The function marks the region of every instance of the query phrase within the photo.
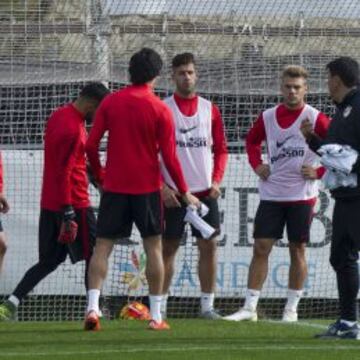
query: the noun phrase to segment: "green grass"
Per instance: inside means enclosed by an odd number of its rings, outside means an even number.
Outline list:
[[[325,360],[360,359],[360,342],[348,340],[316,340],[312,336],[326,327],[322,323],[286,324],[271,322],[245,323],[237,323],[221,321],[187,320],[170,320],[172,330],[165,332],[155,332],[146,329],[147,323],[135,321],[102,321],[102,331],[96,332],[86,332],[82,330],[82,323],[74,322],[0,323],[0,359],[49,359],[53,360],[70,359],[104,360],[113,359],[179,359],[183,360],[192,359],[198,360],[203,359],[209,360],[216,359],[268,360],[272,359],[281,360]]]

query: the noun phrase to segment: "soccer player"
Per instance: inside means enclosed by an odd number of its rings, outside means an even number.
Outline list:
[[[308,74],[306,70],[299,66],[288,66],[283,70],[281,82],[281,90],[283,97],[283,103],[264,111],[258,118],[249,132],[246,139],[246,149],[250,164],[259,178],[259,188],[260,202],[255,218],[253,255],[249,270],[245,304],[239,311],[224,318],[231,321],[257,320],[257,305],[262,287],[266,279],[268,271],[268,258],[273,247],[277,240],[283,237],[284,228],[286,225],[289,244],[290,263],[287,300],[283,314],[282,320],[286,322],[294,322],[298,320],[297,307],[303,293],[303,288],[307,275],[307,267],[305,255],[305,250],[309,237],[314,205],[318,194],[318,179],[324,172],[323,167],[317,167],[317,155],[309,149],[300,131],[301,124],[304,119],[308,119],[314,132],[322,138],[326,136],[329,120],[325,115],[306,103],[304,99],[307,92],[307,82]],[[268,154],[268,164],[263,163],[261,156],[261,145],[264,140],[267,144]]]
[[[0,212],[3,213],[7,213],[9,210],[9,205],[3,192],[3,172],[2,157],[0,152]],[[7,249],[5,231],[4,233],[3,227],[1,221],[0,222],[0,271],[1,271],[4,258]]]
[[[360,157],[353,166],[353,173],[357,174],[357,187],[338,187],[332,190],[331,194],[335,201],[332,225],[332,237],[330,255],[330,262],[336,273],[340,307],[339,319],[334,323],[330,325],[326,332],[317,336],[321,338],[360,339],[360,331],[357,322],[357,297],[359,289],[359,269],[358,264],[360,245],[360,184],[359,180],[360,170]],[[337,108],[332,120],[325,140],[322,142],[306,120],[303,124],[302,131],[311,149],[315,151],[323,144],[332,144],[349,145],[360,154],[360,91],[358,87],[360,79],[359,63],[350,57],[341,57],[327,63],[329,93]]]
[[[172,110],[176,132],[176,150],[187,182],[191,192],[195,195],[209,208],[209,213],[203,218],[210,225],[219,231],[220,225],[220,217],[217,200],[220,195],[220,184],[224,174],[228,155],[221,114],[217,106],[196,94],[196,89],[197,76],[194,55],[190,53],[183,53],[175,56],[172,61],[172,77],[176,87],[175,93],[164,101]],[[168,293],[174,271],[174,261],[185,227],[184,217],[186,212],[186,206],[179,197],[178,189],[165,167],[163,166],[164,183],[162,192],[165,209],[165,229],[163,237],[163,254],[165,269],[165,275],[162,310],[165,314]],[[204,239],[198,230],[192,227],[192,234],[196,237],[199,251],[199,264],[198,269],[201,291],[201,307],[200,316],[207,319],[220,320],[221,316],[214,310],[214,297],[216,282],[216,256],[217,240],[215,235],[209,239]]]
[[[14,317],[20,302],[40,281],[53,271],[63,262],[69,253],[72,263],[86,259],[85,284],[87,289],[87,270],[95,239],[95,219],[93,211],[90,206],[86,168],[85,146],[87,134],[85,127],[85,118],[91,118],[100,102],[110,91],[100,83],[90,83],[84,87],[75,101],[59,108],[52,113],[47,122],[44,140],[44,162],[40,217],[39,222],[39,261],[29,269],[8,299],[0,307],[0,320],[8,320]]]
[[[149,329],[166,330],[170,326],[162,319],[160,311],[164,274],[161,239],[162,225],[161,178],[159,160],[160,151],[167,167],[178,188],[182,198],[188,204],[199,206],[199,200],[189,193],[176,153],[173,122],[170,109],[153,93],[154,85],[162,67],[162,60],[158,53],[148,48],[143,48],[131,57],[129,67],[131,85],[107,97],[97,111],[93,127],[90,133],[86,148],[87,153],[96,178],[100,179],[104,171],[100,162],[98,150],[100,141],[106,131],[108,131],[107,158],[105,175],[103,181],[103,191],[99,211],[96,245],[90,263],[88,301],[85,322],[85,330],[98,330],[100,326],[98,316],[100,290],[105,279],[108,265],[108,258],[112,251],[116,238],[129,237],[134,221],[141,234],[146,255],[146,274],[149,286],[149,294],[151,319]]]

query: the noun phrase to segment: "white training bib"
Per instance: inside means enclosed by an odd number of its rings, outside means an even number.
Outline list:
[[[213,159],[212,152],[212,106],[211,102],[199,96],[198,99],[198,108],[196,113],[190,117],[183,115],[179,109],[173,96],[164,100],[172,111],[175,125],[176,148],[178,157],[180,161],[184,176],[189,187],[190,192],[194,193],[203,191],[209,189],[212,183]],[[177,189],[175,184],[168,172],[161,157],[161,170],[166,184],[175,189]]]
[[[267,147],[268,152],[267,156],[271,173],[268,179],[264,181],[260,179],[259,184],[260,200],[285,201],[295,201],[311,199],[318,195],[318,180],[305,180],[300,172],[303,165],[309,165],[313,167],[317,167],[319,163],[317,155],[310,150],[300,130],[302,120],[309,119],[314,128],[319,111],[309,105],[305,105],[303,110],[294,123],[289,128],[284,129],[279,126],[276,116],[276,112],[277,106],[267,110],[263,113],[263,117],[266,135]]]

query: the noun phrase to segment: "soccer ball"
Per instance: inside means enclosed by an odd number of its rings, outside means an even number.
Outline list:
[[[151,319],[149,310],[147,306],[139,302],[135,301],[126,305],[121,309],[120,314],[120,319],[137,320],[149,320]]]

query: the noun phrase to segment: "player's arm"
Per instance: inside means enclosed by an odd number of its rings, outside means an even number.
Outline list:
[[[266,139],[266,135],[264,122],[262,114],[261,114],[254,123],[248,133],[246,137],[246,150],[249,162],[254,171],[262,180],[266,180],[270,174],[270,168],[268,164],[264,164],[262,160],[261,147],[262,142]]]
[[[323,140],[326,138],[330,124],[331,120],[328,116],[327,117],[324,113],[320,112],[317,118],[314,129],[314,133],[318,136]],[[316,170],[316,177],[317,179],[321,179],[325,173],[326,169],[322,166],[319,166]]]
[[[4,194],[3,189],[4,185],[3,178],[3,171],[2,156],[0,152],[0,212],[5,213],[7,213],[9,210],[9,205]]]
[[[100,159],[99,150],[100,142],[103,136],[107,129],[106,124],[106,111],[105,107],[108,99],[102,100],[102,102],[96,112],[94,122],[89,134],[86,144],[86,152],[92,174],[96,183],[101,186],[103,181],[105,170],[101,163]]]
[[[80,134],[79,129],[74,126],[68,125],[65,131],[61,132],[54,141],[57,152],[56,161],[54,165],[54,169],[58,185],[59,197],[61,200],[61,204],[63,207],[72,204],[71,189],[71,175],[75,165],[75,161],[76,153],[80,145]]]
[[[199,206],[199,200],[195,196],[191,195],[188,189],[179,160],[176,153],[175,130],[171,111],[165,104],[164,107],[159,115],[157,122],[157,137],[161,153],[164,163],[180,194],[184,201],[189,205]]]
[[[162,190],[161,188],[163,202],[164,202],[165,207],[169,208],[174,207],[180,207],[181,205],[178,199],[178,196],[180,196],[179,192],[175,190],[170,187],[164,182],[163,181]]]
[[[301,169],[301,173],[303,177],[307,180],[314,180],[321,179],[324,174],[326,170],[323,166],[318,166],[320,167],[315,168],[309,165],[303,165]]]
[[[58,242],[66,243],[70,243],[75,240],[77,233],[77,225],[75,221],[76,215],[72,205],[72,195],[71,197],[72,190],[71,175],[76,164],[76,155],[81,145],[80,131],[78,127],[67,124],[64,125],[67,125],[66,130],[61,132],[54,142],[57,150],[56,162],[54,168],[58,185],[57,187],[61,201],[62,222]]]
[[[210,192],[211,197],[217,198],[221,195],[220,188],[220,184],[223,178],[225,171],[226,166],[228,159],[228,155],[227,146],[224,129],[223,122],[219,109],[216,105],[212,105],[212,133],[213,143],[214,163],[214,167],[212,177],[212,186]]]
[[[330,123],[330,119],[324,114],[320,112],[315,122],[315,126],[311,126],[314,136],[320,144],[326,137]],[[323,166],[321,166],[314,168],[308,165],[304,165],[301,170],[301,172],[305,179],[310,180],[314,180],[322,178],[326,170]],[[307,126],[307,121],[302,123],[302,127]],[[311,149],[310,145],[309,146]]]
[[[317,118],[315,124],[315,128],[312,123],[309,119],[303,120],[300,129],[310,149],[315,152],[325,143],[325,139],[327,135],[330,124],[330,119],[324,114],[320,112]]]
[[[162,183],[161,188],[162,199],[165,206],[165,207],[169,208],[174,207],[180,207],[181,205],[179,199],[178,199],[180,195],[179,192],[174,189],[173,189],[166,184],[165,179],[162,173],[161,174],[161,179]]]
[[[359,121],[360,114],[360,110],[359,106],[355,106],[357,107],[354,107],[349,116],[352,117],[353,117],[357,120],[355,121],[354,122],[355,126],[356,136],[358,143],[359,146],[360,144],[360,125],[358,119]],[[360,175],[360,154],[359,154],[356,161],[353,166],[352,168],[352,172],[357,174]]]

